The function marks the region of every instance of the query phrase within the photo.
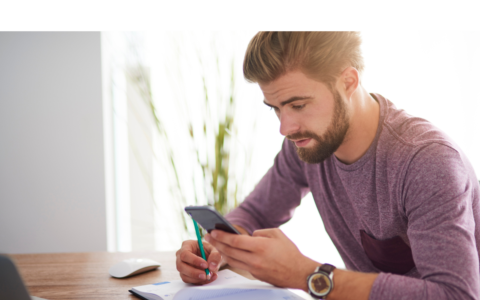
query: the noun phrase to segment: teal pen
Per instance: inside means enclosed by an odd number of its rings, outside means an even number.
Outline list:
[[[195,229],[198,242],[198,243],[202,257],[205,261],[207,261],[201,238],[200,232],[196,221],[193,219],[192,218],[194,225]],[[208,278],[209,273],[210,274],[208,269],[209,268],[205,269],[205,271]]]

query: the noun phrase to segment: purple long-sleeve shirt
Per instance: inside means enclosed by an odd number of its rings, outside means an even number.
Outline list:
[[[369,299],[373,300],[396,299],[480,299],[479,251],[480,227],[479,185],[472,166],[461,150],[445,134],[425,120],[411,116],[378,94],[371,94],[380,103],[380,119],[375,139],[367,151],[358,161],[348,165],[341,162],[333,155],[320,164],[308,164],[300,160],[292,143],[285,140],[273,166],[239,207],[226,216],[228,220],[247,229],[251,233],[257,229],[278,227],[289,220],[303,197],[310,191],[329,235],[349,270],[380,273],[373,285]],[[305,228],[314,239],[315,228]]]

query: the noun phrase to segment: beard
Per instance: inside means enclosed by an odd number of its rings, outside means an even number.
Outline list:
[[[288,139],[293,139],[297,140],[310,138],[316,142],[313,147],[308,148],[300,147],[296,147],[295,143],[291,142],[295,145],[298,156],[303,161],[310,164],[317,164],[322,162],[333,154],[340,146],[343,142],[349,127],[349,123],[348,116],[345,104],[338,91],[335,91],[334,96],[335,103],[334,104],[334,114],[330,123],[325,133],[321,136],[309,131],[293,134],[286,137]]]

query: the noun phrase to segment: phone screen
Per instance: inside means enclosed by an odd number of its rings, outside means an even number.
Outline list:
[[[189,206],[185,208],[186,212],[199,224],[209,233],[213,230],[216,229],[235,234],[240,234],[225,218],[212,207],[208,206]]]

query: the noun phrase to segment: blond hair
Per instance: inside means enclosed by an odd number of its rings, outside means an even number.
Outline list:
[[[251,39],[246,52],[243,68],[245,79],[251,82],[268,83],[291,71],[300,70],[310,78],[326,83],[331,88],[342,71],[347,67],[352,66],[362,73],[364,68],[364,64],[360,49],[361,41],[359,32],[259,32]]]

